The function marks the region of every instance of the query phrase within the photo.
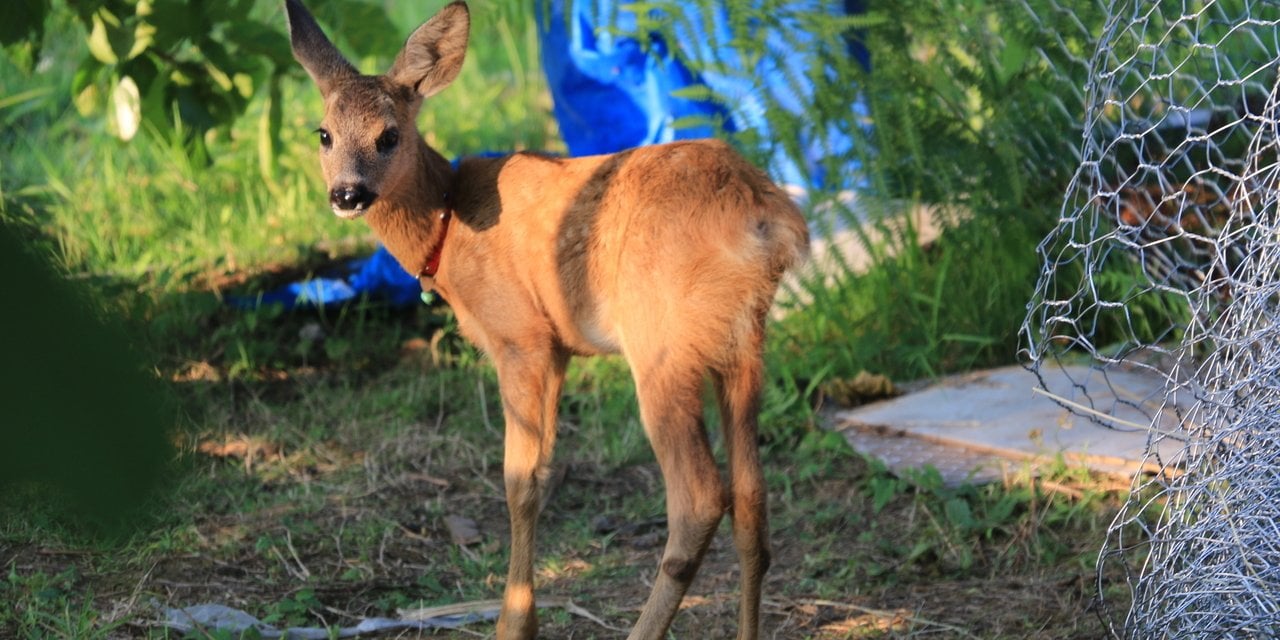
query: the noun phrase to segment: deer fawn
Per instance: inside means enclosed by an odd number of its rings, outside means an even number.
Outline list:
[[[319,133],[321,164],[334,214],[346,219],[363,217],[402,266],[451,305],[462,333],[490,357],[497,371],[505,415],[505,488],[511,523],[510,565],[497,630],[499,639],[534,638],[537,625],[533,592],[535,531],[556,435],[557,405],[570,356],[623,353],[634,376],[643,424],[664,476],[670,533],[653,589],[629,638],[663,638],[725,511],[730,512],[741,569],[740,640],[757,638],[762,579],[770,562],[765,489],[757,446],[764,324],[781,276],[807,254],[808,234],[803,216],[785,194],[723,142],[680,142],[588,158],[562,159],[526,153],[463,161],[456,171],[417,134],[415,119],[423,101],[453,82],[464,60],[470,13],[462,1],[448,5],[411,35],[385,76],[362,76],[334,47],[298,0],[286,0],[293,53],[323,93],[325,111]],[[718,398],[729,471],[726,493],[703,423],[701,386],[709,372]]]

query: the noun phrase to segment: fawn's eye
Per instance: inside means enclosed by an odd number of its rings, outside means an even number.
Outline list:
[[[328,148],[332,145],[332,139],[330,133],[326,130],[322,128],[316,130],[316,133],[318,133],[319,139],[321,146]]]
[[[399,142],[399,134],[397,129],[393,128],[389,128],[382,133],[376,141],[377,150],[382,153],[387,153],[396,147]]]

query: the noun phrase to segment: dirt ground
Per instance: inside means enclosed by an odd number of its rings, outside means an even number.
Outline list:
[[[185,453],[173,492],[143,532],[122,544],[102,544],[56,533],[29,514],[0,537],[0,597],[12,602],[8,616],[0,610],[0,637],[174,637],[157,625],[161,609],[217,602],[278,626],[348,627],[367,617],[394,617],[404,608],[488,600],[502,595],[509,528],[501,485],[500,407],[492,380],[469,370],[451,376],[420,361],[443,346],[409,335],[430,335],[435,318],[391,317],[400,332],[382,356],[334,364],[310,352],[288,351],[313,319],[277,317],[268,333],[217,335],[211,325],[209,344],[225,345],[244,334],[259,344],[280,343],[284,366],[246,381],[230,375],[231,348],[222,361],[176,358],[165,375],[174,382],[190,424],[179,446]],[[774,563],[766,578],[763,627],[767,638],[1100,638],[1106,631],[1093,609],[1095,554],[1115,506],[1115,493],[1082,474],[953,494],[924,489],[891,475],[810,425],[761,437],[769,489]],[[622,638],[648,595],[666,535],[660,474],[632,417],[623,419],[643,454],[624,464],[607,464],[591,422],[615,422],[608,406],[596,406],[594,378],[611,372],[606,367],[581,378],[564,402],[557,457],[560,481],[540,518],[537,595],[574,606],[551,606],[540,613],[543,638]],[[711,547],[669,637],[708,639],[736,637],[737,560],[724,522]],[[493,623],[478,623],[421,637],[464,638],[492,636]],[[475,535],[460,545],[446,522],[457,515],[474,523]],[[348,353],[369,351],[334,324],[327,339],[353,342]]]
[[[105,616],[135,614],[111,635],[155,636],[148,607],[219,603],[264,616],[269,604],[294,601],[307,589],[303,624],[349,626],[361,617],[390,615],[426,580],[440,593],[472,594],[480,583],[489,597],[499,597],[503,564],[500,552],[508,531],[497,471],[453,481],[406,470],[401,477],[364,495],[336,497],[302,513],[288,504],[247,513],[207,515],[182,534],[200,542],[175,546],[175,553],[144,553],[142,562],[110,563],[94,552],[29,543],[0,549],[0,564],[24,575],[38,570],[53,576],[76,566],[75,590],[92,594],[94,607]],[[852,489],[865,471],[861,460],[851,455],[804,484],[802,500],[775,493],[772,500],[774,563],[766,581],[765,638],[1098,638],[1104,634],[1097,616],[1088,611],[1094,574],[1081,562],[1020,565],[951,572],[932,563],[914,563],[865,580],[858,563],[893,564],[882,549],[884,536],[905,535],[906,530],[878,525],[870,537],[861,521],[912,517],[891,507],[874,516],[862,495]],[[647,595],[666,533],[659,513],[637,514],[609,508],[646,495],[645,504],[659,504],[661,481],[654,465],[641,464],[606,474],[587,465],[567,465],[563,481],[542,517],[539,595],[570,600],[591,618],[554,608],[542,611],[542,638],[621,638]],[[736,632],[736,558],[726,528],[717,535],[671,633],[677,638],[732,638]],[[425,512],[423,502],[436,502],[435,512],[462,513],[475,521],[481,540],[464,548],[452,543],[447,525]],[[333,533],[367,520],[382,522],[395,522],[365,549],[344,549]],[[469,637],[492,634],[493,624],[480,622],[459,630],[425,637]],[[261,553],[261,539],[287,534],[287,553]],[[840,515],[816,519],[802,509],[816,503],[833,506]],[[353,563],[346,554],[366,555]]]

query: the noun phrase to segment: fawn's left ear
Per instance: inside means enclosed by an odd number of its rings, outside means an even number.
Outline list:
[[[411,35],[386,75],[395,82],[411,88],[424,98],[439,92],[456,78],[463,64],[469,35],[469,11],[464,1],[456,1],[446,6]]]
[[[299,0],[286,0],[285,4],[292,48],[295,59],[306,69],[318,86],[322,94],[327,94],[334,82],[343,78],[360,75],[354,66],[350,64],[325,35],[312,16]]]

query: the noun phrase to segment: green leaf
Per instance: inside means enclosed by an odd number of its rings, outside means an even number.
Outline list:
[[[252,76],[246,73],[235,73],[232,79],[233,85],[240,96],[246,99],[251,98],[254,92],[254,82]]]
[[[907,562],[913,562],[921,557],[925,554],[933,549],[934,545],[933,541],[923,540],[915,543],[906,554],[906,558]]]
[[[973,528],[974,520],[971,509],[967,501],[959,498],[953,498],[946,501],[944,505],[945,514],[949,522],[963,529]]]
[[[1010,80],[1023,69],[1031,53],[1031,48],[1021,40],[1010,37],[1001,51],[997,71],[997,79],[1001,87],[1007,85]]]
[[[278,153],[282,145],[280,138],[282,115],[280,78],[276,75],[270,81],[266,105],[259,122],[258,137],[258,153],[261,174],[266,182],[270,183],[274,181]]]
[[[289,40],[276,27],[255,21],[247,21],[237,25],[235,44],[241,53],[248,52],[266,59],[278,66],[287,65],[290,71],[302,68],[293,61]]]
[[[716,100],[719,96],[711,89],[707,86],[702,84],[694,84],[670,91],[670,95],[680,98],[693,101],[711,101]]]
[[[78,113],[83,116],[88,117],[96,113],[102,105],[103,98],[102,94],[97,85],[93,84],[88,84],[80,91],[75,96],[74,103]]]
[[[142,112],[144,120],[161,131],[169,131],[174,124],[170,107],[171,103],[171,97],[168,90],[172,85],[167,76],[159,74],[146,83],[140,82],[140,87],[143,91],[142,102]]]
[[[997,501],[989,507],[985,519],[988,526],[997,526],[1005,523],[1011,517],[1014,507],[1017,506],[1017,500],[1012,496],[1005,494]]]
[[[53,93],[54,87],[37,87],[11,95],[0,97],[0,111],[12,108],[18,105],[45,97]]]
[[[675,130],[680,130],[704,127],[714,130],[718,129],[722,124],[720,120],[716,118],[700,115],[694,115],[692,116],[684,116],[671,121],[670,127]]]
[[[124,75],[116,85],[112,95],[112,99],[115,129],[116,136],[125,141],[129,141],[136,135],[141,121],[141,96],[137,85],[131,77]]]
[[[156,27],[157,31],[154,36],[156,47],[163,50],[169,50],[180,45],[183,41],[207,29],[207,25],[202,31],[195,11],[184,3],[169,1],[163,1],[148,7],[148,12],[144,14],[140,5],[139,15],[145,15],[147,22]]]
[[[898,494],[901,487],[897,479],[888,475],[883,475],[871,478],[869,482],[873,500],[873,512],[878,514]]]
[[[110,18],[111,14],[103,10],[94,14],[92,20],[92,29],[88,39],[88,47],[92,56],[104,64],[113,65],[118,63],[118,58],[113,48],[110,40],[105,16]]]
[[[169,80],[177,86],[186,87],[194,86],[195,81],[190,73],[185,69],[181,67],[174,67],[169,74]]]
[[[314,3],[312,13],[322,24],[341,25],[341,29],[332,29],[327,32],[342,49],[345,44],[355,45],[347,48],[360,50],[362,55],[372,55],[390,59],[398,52],[403,41],[400,37],[387,37],[387,34],[400,34],[400,28],[391,20],[382,4],[358,0],[339,1],[328,0]]]
[[[211,62],[205,62],[205,69],[208,73],[210,77],[223,92],[231,92],[234,86],[232,79],[227,73],[220,69]]]
[[[133,42],[125,59],[133,59],[149,48],[154,41],[155,35],[157,31],[156,27],[146,22],[139,22],[135,28],[133,38]]]

